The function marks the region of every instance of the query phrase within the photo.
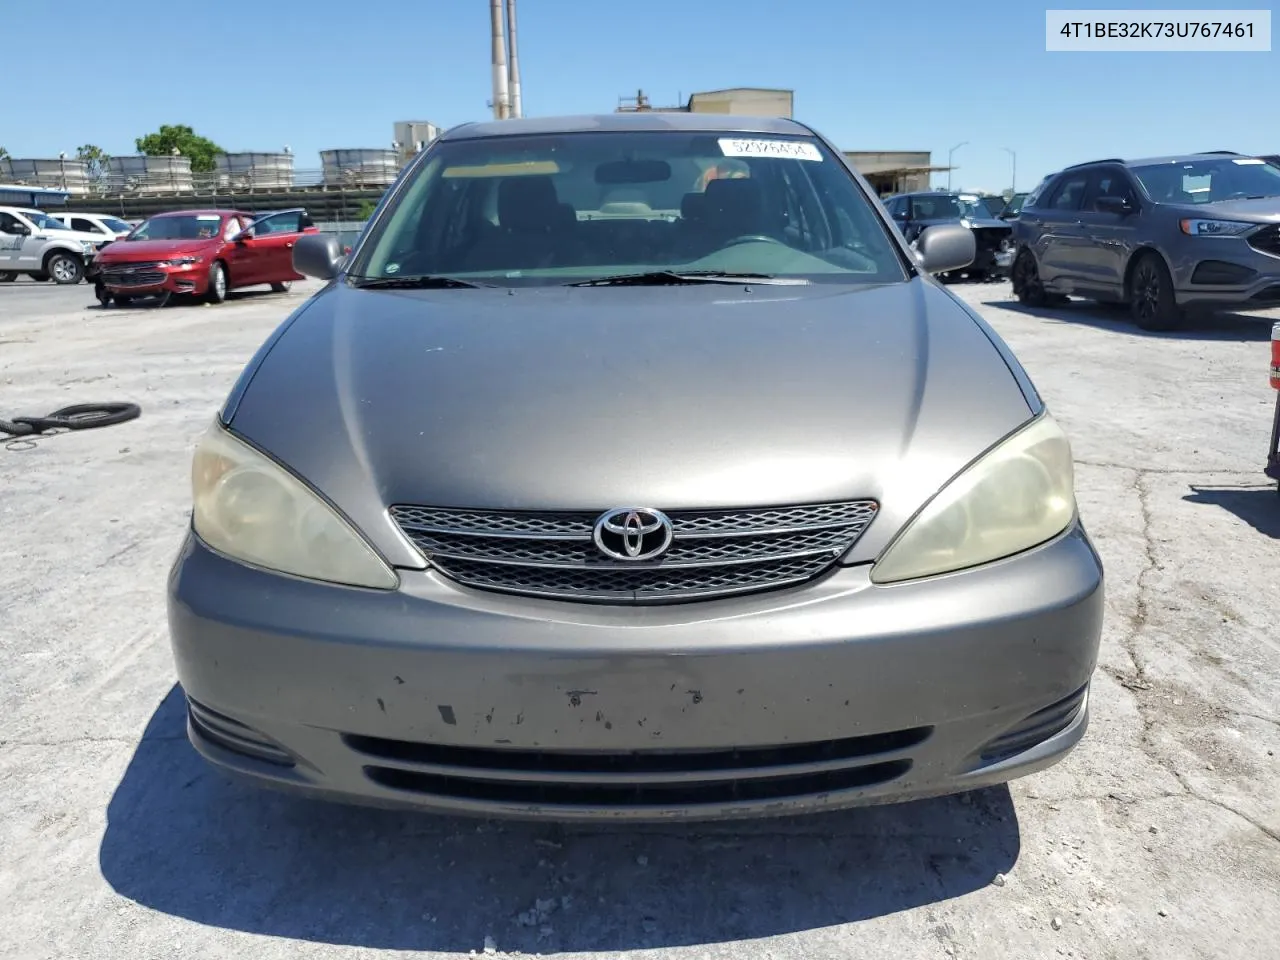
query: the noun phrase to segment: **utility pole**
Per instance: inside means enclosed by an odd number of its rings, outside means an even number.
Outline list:
[[[505,119],[509,117],[508,83],[505,46],[503,32],[503,0],[490,0],[491,12],[493,107],[495,119]]]
[[[951,193],[952,185],[952,158],[956,150],[968,143],[967,141],[956,145],[950,149],[948,156],[947,185],[947,191]]]
[[[1011,155],[1012,163],[1011,197],[1016,193],[1016,152],[1010,148],[1004,147],[1003,149]]]
[[[508,52],[509,74],[510,116],[518,119],[523,116],[522,107],[520,77],[517,45],[515,0],[506,0],[506,25]]]

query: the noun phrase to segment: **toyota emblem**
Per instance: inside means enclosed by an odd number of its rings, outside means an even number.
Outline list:
[[[600,552],[612,559],[627,561],[643,561],[657,559],[667,551],[673,539],[672,522],[660,511],[650,508],[621,508],[608,511],[599,517],[594,526],[593,539]]]

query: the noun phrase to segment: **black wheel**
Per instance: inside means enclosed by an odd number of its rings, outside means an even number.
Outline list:
[[[103,283],[100,280],[95,283],[95,297],[104,308],[108,306],[112,300],[112,296]]]
[[[14,282],[17,277],[17,273],[10,271],[0,271],[0,282]]]
[[[117,306],[124,307],[131,305],[133,301],[133,296],[121,294],[117,294],[112,297]]]
[[[215,261],[210,270],[207,290],[205,298],[209,303],[219,304],[225,301],[228,287],[226,268],[220,261]]]
[[[84,264],[80,258],[72,254],[61,251],[56,251],[44,260],[45,272],[57,285],[72,285],[80,283],[84,274]]]
[[[291,281],[272,282],[271,289],[277,293],[286,293],[290,291],[292,285]]]
[[[168,290],[161,290],[155,297],[155,302],[154,306],[157,308],[162,308],[168,305],[172,296],[172,292]]]
[[[1172,280],[1162,257],[1154,252],[1142,253],[1132,272],[1128,287],[1130,313],[1138,328],[1149,331],[1168,331],[1180,325],[1181,315],[1174,296]]]
[[[1026,306],[1041,307],[1047,303],[1047,296],[1039,276],[1037,263],[1031,251],[1024,248],[1016,257],[1011,273],[1013,290],[1019,302]]]

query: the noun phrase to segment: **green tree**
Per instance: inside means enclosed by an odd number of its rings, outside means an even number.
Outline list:
[[[86,144],[77,148],[76,155],[77,160],[84,162],[86,166],[86,172],[91,180],[96,180],[102,177],[106,172],[110,158],[108,154],[96,145]]]
[[[374,201],[366,199],[362,201],[357,213],[357,219],[363,221],[370,219],[375,211],[377,205]]]
[[[2,146],[0,146],[0,159],[8,159],[10,156],[9,152]]]
[[[215,169],[215,157],[225,151],[207,138],[197,135],[189,125],[162,125],[158,131],[136,139],[136,147],[140,153],[152,156],[171,155],[175,149],[182,155],[190,158],[192,171],[197,172],[209,172]]]

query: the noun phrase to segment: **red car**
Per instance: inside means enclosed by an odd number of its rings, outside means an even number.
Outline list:
[[[216,304],[222,302],[230,290],[265,284],[280,293],[288,290],[292,281],[304,278],[292,268],[293,245],[302,234],[319,232],[304,209],[292,209],[256,215],[240,210],[183,210],[150,217],[129,234],[101,248],[95,259],[95,294],[104,307],[113,300],[123,307],[137,297],[159,297],[162,306],[173,294],[198,296]]]

